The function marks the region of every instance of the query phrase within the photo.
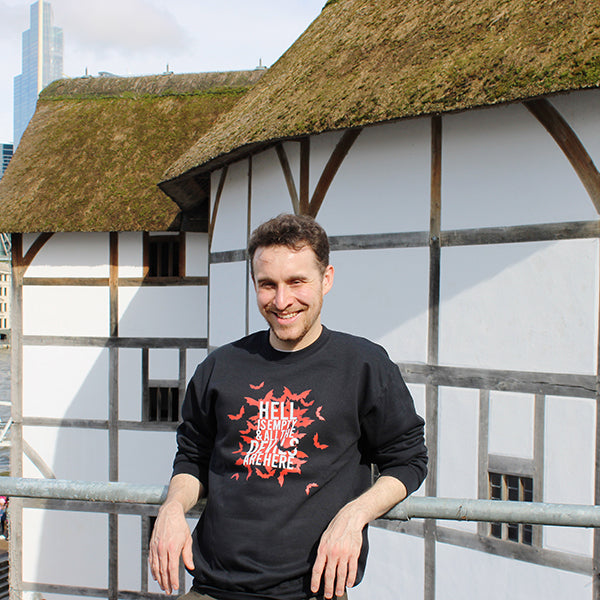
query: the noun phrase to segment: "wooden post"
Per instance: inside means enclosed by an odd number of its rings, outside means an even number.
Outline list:
[[[442,122],[440,116],[433,116],[431,134],[431,165],[430,228],[429,299],[427,361],[429,365],[437,365],[439,349],[440,260],[441,256],[440,236],[441,224],[441,182]],[[428,496],[437,496],[438,413],[439,397],[439,386],[428,383],[426,387],[426,436],[429,454],[429,472],[426,481],[426,492]],[[424,600],[435,600],[436,558],[436,521],[428,518],[424,524],[425,569],[424,578]]]

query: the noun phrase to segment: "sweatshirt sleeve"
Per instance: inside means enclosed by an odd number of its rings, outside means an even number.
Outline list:
[[[198,367],[187,388],[185,397],[182,407],[182,421],[177,430],[177,450],[173,465],[173,476],[182,473],[190,474],[198,479],[208,493],[208,477],[209,465],[216,433],[216,420],[209,385],[211,368],[207,360]]]
[[[388,359],[388,365],[379,365],[379,369],[383,368],[383,372],[374,374],[373,379],[378,382],[367,395],[361,423],[363,439],[366,445],[366,453],[369,460],[377,466],[380,474],[395,477],[405,485],[408,494],[414,492],[422,483],[427,473],[427,451],[424,441],[424,421],[415,411],[413,400],[397,366]]]

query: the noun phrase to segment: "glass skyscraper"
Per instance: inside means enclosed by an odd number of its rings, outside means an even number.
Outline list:
[[[5,143],[0,143],[1,160],[0,171],[0,179],[6,170],[11,159],[13,154],[13,145]]]
[[[63,29],[53,26],[53,15],[50,3],[38,1],[30,6],[30,29],[22,33],[22,73],[14,78],[14,146],[15,150],[35,110],[37,99],[39,94],[43,88],[53,81],[62,77],[63,69]]]

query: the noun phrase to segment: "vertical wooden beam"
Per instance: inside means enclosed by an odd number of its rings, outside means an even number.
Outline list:
[[[248,178],[247,201],[247,215],[246,248],[251,234],[251,222],[252,200],[252,170],[253,165],[252,160],[252,154],[248,158]],[[249,322],[250,300],[250,295],[249,291],[251,278],[250,262],[247,255],[246,260],[245,287],[245,334],[249,335]]]
[[[11,414],[13,421],[11,432],[11,447],[10,456],[11,476],[16,477],[22,477],[23,473],[23,399],[22,395],[23,385],[23,347],[22,343],[23,335],[23,280],[25,268],[23,253],[23,244],[22,233],[12,234],[12,256],[11,329]],[[10,501],[9,516],[10,521],[9,560],[10,568],[9,572],[10,600],[22,600],[23,568],[22,546],[23,536],[23,500],[15,498]]]
[[[427,356],[428,364],[437,366],[439,350],[439,317],[441,258],[440,241],[441,217],[441,173],[442,127],[441,117],[435,115],[432,119],[431,138],[431,171],[430,194],[430,242],[429,287],[428,334]],[[439,389],[437,385],[426,384],[426,433],[429,452],[429,472],[426,482],[426,492],[428,496],[437,496],[438,419],[439,405]],[[435,600],[436,592],[436,520],[428,519],[424,522],[425,572],[424,600]]]
[[[179,277],[185,277],[186,273],[186,233],[182,231],[179,234]]]
[[[299,210],[300,214],[309,214],[309,184],[310,162],[310,137],[300,139],[300,187]]]
[[[478,443],[478,498],[483,499],[488,499],[489,495],[488,470],[489,454],[489,424],[490,394],[489,390],[480,390],[479,405],[479,420]],[[480,522],[477,525],[479,535],[484,536],[488,534],[489,528],[489,524]]]
[[[149,276],[150,254],[150,239],[149,232],[145,231],[143,233],[143,272],[142,274],[144,279]]]
[[[109,417],[108,421],[109,475],[109,481],[119,481],[119,433],[118,429],[119,409],[118,379],[119,363],[119,350],[116,346],[108,348],[109,356]],[[111,232],[109,238],[109,253],[110,261],[109,270],[110,304],[109,313],[111,337],[118,337],[118,232]],[[108,516],[108,552],[109,562],[108,569],[109,577],[108,596],[109,600],[118,600],[118,572],[119,552],[118,515],[111,512]]]
[[[534,474],[533,479],[534,483],[533,494],[533,502],[544,502],[544,496],[543,492],[544,488],[545,450],[545,426],[546,396],[537,394],[539,395],[535,395],[534,408],[534,437],[533,452]],[[543,530],[541,525],[534,525],[532,541],[534,546],[541,547],[543,539]]]
[[[597,358],[596,371],[596,419],[595,464],[594,499],[595,505],[600,505],[600,312],[598,315],[598,328],[596,332],[597,337],[596,344]],[[592,575],[593,589],[593,600],[600,600],[600,528],[593,529],[593,571]],[[598,301],[598,306],[600,309],[600,286],[597,287],[596,293]],[[600,255],[597,262],[600,264]]]

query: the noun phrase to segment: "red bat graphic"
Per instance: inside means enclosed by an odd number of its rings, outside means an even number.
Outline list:
[[[316,410],[315,414],[319,420],[325,421],[325,418],[321,416],[321,411],[323,407],[321,406],[319,406]]]
[[[318,440],[318,433],[315,433],[314,437],[313,438],[314,446],[318,449],[324,449],[328,448],[328,445],[324,444],[320,444]]]
[[[232,474],[231,478],[237,480],[239,480],[239,473],[236,473]]]
[[[240,420],[243,415],[245,411],[245,407],[243,406],[242,405],[241,411],[236,415],[228,415],[228,418],[231,420]]]
[[[262,388],[264,385],[264,381],[257,385],[249,384],[251,389],[257,390]]]
[[[308,484],[305,489],[306,495],[309,495],[310,493],[311,488],[319,487],[318,484],[313,482],[313,483]]]

